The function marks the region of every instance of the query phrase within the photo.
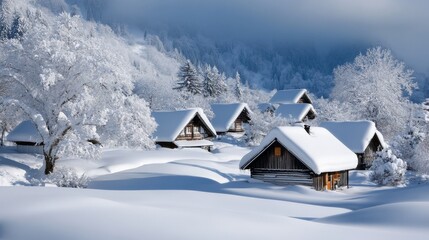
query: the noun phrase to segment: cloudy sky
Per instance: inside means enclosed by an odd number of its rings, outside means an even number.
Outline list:
[[[383,46],[392,49],[396,56],[418,71],[429,73],[429,1],[424,0],[286,0],[109,0],[108,15],[156,31],[174,34],[200,34],[216,39],[248,41],[271,41],[288,44],[313,44],[321,49],[334,47],[339,44],[350,43],[369,43]]]

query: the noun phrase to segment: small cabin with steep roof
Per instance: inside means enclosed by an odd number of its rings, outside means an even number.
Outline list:
[[[262,140],[261,144],[242,158],[239,165],[241,170],[250,169],[251,177],[260,180],[278,185],[304,185],[311,186],[317,190],[329,190],[344,186],[348,186],[348,171],[357,167],[357,156],[336,138],[326,129],[318,127],[304,128],[300,126],[286,127],[278,127],[274,129]]]
[[[229,104],[213,104],[211,105],[214,116],[212,120],[212,124],[216,131],[217,135],[224,134],[234,132],[234,133],[239,132],[245,132],[244,125],[245,124],[249,123],[250,119],[250,113],[251,113],[250,109],[246,103],[233,103]]]
[[[273,96],[270,100],[269,103],[274,104],[288,104],[305,103],[312,104],[312,102],[306,89],[289,89],[287,90],[278,90]]]
[[[214,137],[217,137],[216,132],[211,123],[201,108],[193,108],[189,109],[172,111],[165,111],[151,112],[158,126],[154,134],[156,144],[162,147],[171,148],[202,148],[210,151],[213,144],[210,140]]]
[[[316,113],[312,105],[307,103],[300,103],[298,104],[280,104],[274,112],[276,116],[282,117],[286,119],[290,122],[293,123],[306,122],[306,121],[315,119],[316,115]]]
[[[359,161],[358,165],[356,169],[361,170],[368,169],[371,165],[376,156],[376,152],[381,150],[386,147],[386,143],[384,141],[383,135],[377,130],[374,122],[365,120],[363,121],[356,121],[334,122],[322,122],[319,126],[325,128],[329,131],[345,145],[355,153],[358,157]]]
[[[17,151],[21,153],[34,153],[43,154],[43,140],[35,124],[30,120],[26,120],[17,125],[7,136],[7,141],[15,143]]]

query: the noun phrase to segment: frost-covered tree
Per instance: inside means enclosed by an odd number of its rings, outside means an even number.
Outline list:
[[[25,29],[25,24],[21,17],[19,15],[15,14],[8,36],[8,38],[11,38],[20,39],[23,37]]]
[[[313,122],[318,123],[316,122],[329,121],[342,121],[355,120],[352,110],[353,108],[346,102],[340,102],[336,100],[321,98],[317,99],[313,98],[312,97],[314,106],[317,111],[317,118]]]
[[[429,132],[427,132],[425,138],[417,145],[415,149],[415,153],[411,162],[412,164],[412,168],[418,172],[419,173],[428,175],[429,173],[429,139],[428,134]]]
[[[378,48],[368,49],[365,55],[358,55],[352,63],[347,63],[338,67],[334,70],[335,86],[331,93],[332,98],[341,102],[345,102],[350,103],[353,107],[356,118],[366,119],[374,121],[382,133],[389,139],[403,130],[409,117],[408,101],[404,94],[411,94],[414,87],[413,79],[412,75],[413,71],[405,68],[404,63],[399,61],[394,58],[390,50]]]
[[[401,185],[405,184],[405,175],[407,168],[407,163],[401,159],[394,155],[391,149],[386,148],[381,151],[377,152],[376,160],[375,158],[370,169],[370,180],[380,185],[390,185],[394,186]]]
[[[185,93],[187,98],[190,98],[189,94],[192,95],[197,95],[202,94],[202,84],[201,77],[193,64],[188,60],[180,67],[177,77],[178,75],[178,81],[177,79],[176,85],[173,89],[180,91]]]
[[[274,128],[280,126],[286,126],[291,125],[287,119],[279,117],[267,112],[262,113],[256,111],[250,114],[251,119],[248,126],[249,129],[246,129],[246,134],[245,138],[247,143],[251,146],[259,145],[263,138]]]
[[[224,74],[220,74],[216,66],[211,67],[210,65],[206,65],[204,68],[204,74],[203,72],[204,77],[203,84],[203,95],[206,97],[217,97],[226,92],[227,90],[227,86],[225,82],[225,76]]]
[[[43,150],[45,165],[45,174],[53,173],[57,159],[76,156],[95,159],[100,151],[100,145],[95,144],[101,140],[100,134],[113,131],[117,134],[108,135],[123,141],[129,137],[132,141],[125,141],[126,145],[141,147],[152,147],[153,142],[150,136],[154,130],[155,124],[145,101],[133,96],[134,80],[133,75],[135,70],[129,58],[131,51],[126,43],[115,35],[110,28],[94,23],[87,22],[78,17],[64,13],[58,16],[44,15],[36,16],[21,40],[11,39],[0,43],[0,81],[11,89],[2,99],[2,104],[18,107],[35,123],[44,143]]]
[[[241,100],[243,94],[241,80],[240,74],[237,71],[234,79],[235,80],[234,91],[235,95],[238,100]]]

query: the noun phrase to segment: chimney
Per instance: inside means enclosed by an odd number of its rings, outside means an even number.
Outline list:
[[[304,128],[307,133],[310,134],[310,125],[304,125]]]

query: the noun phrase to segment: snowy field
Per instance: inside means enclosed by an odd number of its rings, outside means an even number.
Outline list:
[[[217,142],[212,154],[201,150],[173,150],[135,151],[119,149],[104,150],[102,159],[96,162],[73,160],[58,162],[59,167],[72,167],[92,178],[87,189],[80,189],[31,186],[31,178],[39,174],[38,168],[42,166],[42,159],[33,155],[16,153],[12,148],[2,148],[0,157],[0,239],[214,239],[311,239],[330,236],[332,239],[426,239],[429,234],[429,184],[414,180],[403,188],[378,187],[367,181],[366,171],[351,172],[351,188],[327,192],[317,192],[308,187],[296,186],[280,187],[249,179],[249,173],[238,169],[239,159],[250,150]]]

